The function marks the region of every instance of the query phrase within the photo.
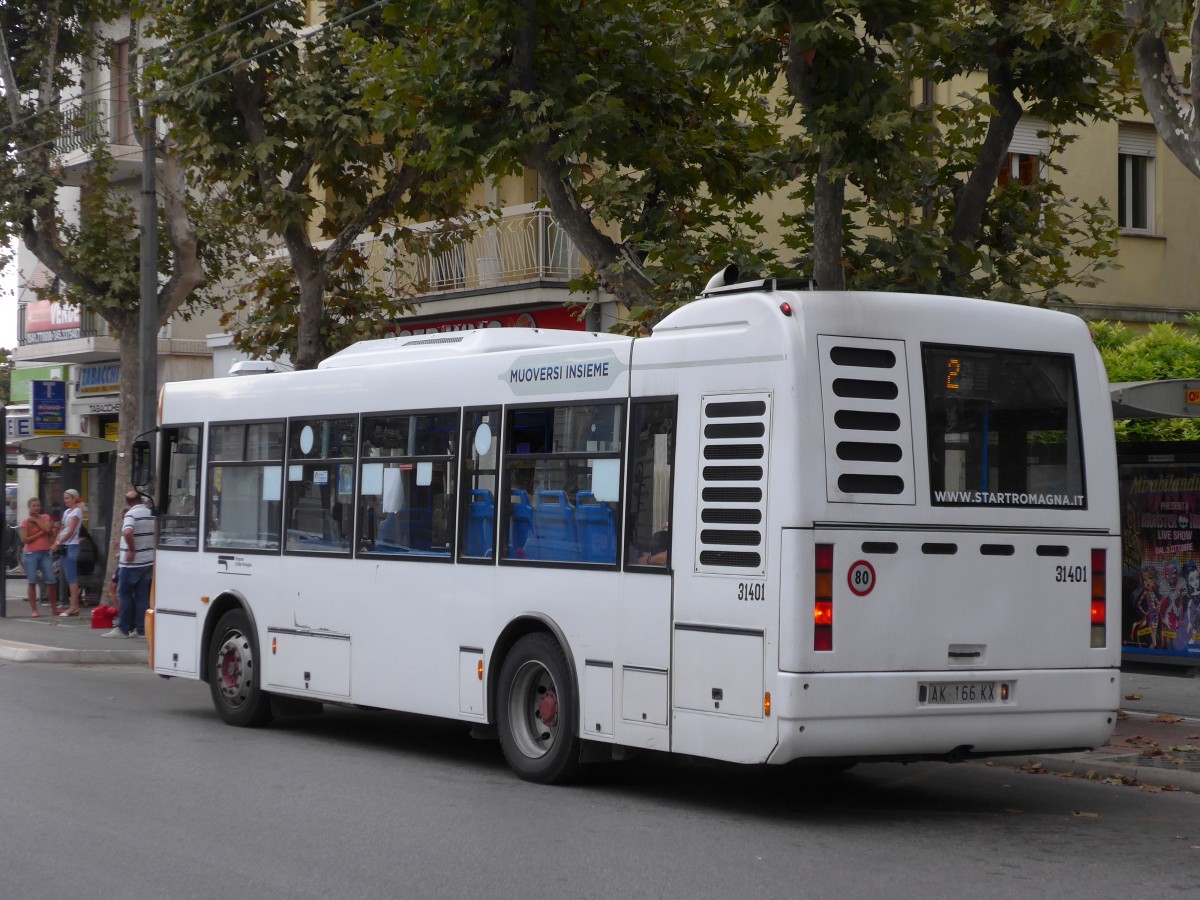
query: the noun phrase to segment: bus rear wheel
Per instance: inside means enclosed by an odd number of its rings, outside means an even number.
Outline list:
[[[273,717],[269,694],[261,690],[259,678],[257,646],[248,617],[242,609],[234,609],[224,614],[218,622],[210,644],[209,671],[210,690],[216,711],[222,720],[228,724],[241,727],[253,727],[267,724]]]
[[[572,779],[579,771],[580,742],[575,732],[577,696],[563,650],[555,640],[546,634],[536,633],[520,638],[506,657],[499,676],[497,729],[501,746],[508,764],[522,779],[539,783],[560,783]]]

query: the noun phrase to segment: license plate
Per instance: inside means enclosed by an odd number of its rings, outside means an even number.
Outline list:
[[[919,684],[919,700],[920,704],[933,705],[986,704],[997,702],[997,687],[995,682],[932,682]]]

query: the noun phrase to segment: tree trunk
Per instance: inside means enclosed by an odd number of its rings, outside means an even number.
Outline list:
[[[821,290],[845,290],[845,269],[843,263],[844,231],[843,215],[845,199],[845,179],[841,177],[831,177],[827,174],[833,163],[834,151],[822,147],[819,158],[817,175],[814,186],[813,231],[813,273],[817,288]]]
[[[1155,4],[1142,0],[1125,0],[1124,11],[1126,21],[1138,36],[1134,48],[1134,58],[1143,96],[1157,131],[1164,143],[1193,175],[1200,178],[1200,114],[1197,110],[1197,93],[1200,89],[1200,0],[1195,0],[1190,34],[1191,64],[1191,86],[1190,97],[1176,74],[1162,32],[1140,31],[1147,26],[1147,8]]]
[[[118,559],[117,548],[112,543],[119,539],[124,515],[123,495],[133,487],[131,480],[132,445],[137,434],[140,420],[140,353],[138,329],[138,316],[136,310],[131,314],[114,315],[108,322],[117,335],[120,357],[120,384],[121,408],[119,417],[118,448],[113,477],[113,505],[104,576],[101,586],[101,597],[106,598],[108,584],[117,567]]]
[[[995,67],[989,71],[989,84],[994,88],[993,101],[996,113],[990,120],[973,169],[957,196],[950,236],[951,244],[946,265],[942,270],[941,282],[944,289],[953,290],[960,279],[970,268],[982,229],[982,221],[1002,165],[1007,159],[1012,138],[1024,111],[1015,94],[1011,74],[1006,67]]]
[[[284,237],[292,265],[298,281],[300,299],[299,304],[295,353],[292,362],[296,370],[314,369],[324,357],[324,343],[322,332],[324,313],[324,266],[320,253],[313,249],[302,227],[297,225],[291,225],[286,229]]]

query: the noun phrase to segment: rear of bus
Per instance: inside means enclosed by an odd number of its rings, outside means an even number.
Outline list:
[[[772,458],[772,496],[794,484],[797,507],[784,501],[780,531],[779,669],[774,700],[778,734],[772,762],[803,758],[952,758],[1099,747],[1111,733],[1119,701],[1118,507],[1115,452],[1106,378],[1084,323],[1074,316],[983,301],[917,296],[793,294],[797,425],[789,437],[800,452]]]

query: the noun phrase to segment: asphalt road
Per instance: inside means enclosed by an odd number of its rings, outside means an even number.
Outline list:
[[[497,744],[470,740],[464,726],[412,716],[337,709],[258,730],[239,730],[218,723],[202,683],[160,680],[141,668],[0,663],[0,898],[383,897],[764,898],[1107,898],[1195,896],[1200,878],[1200,796],[1160,793],[980,764],[863,765],[842,776],[818,777],[790,770],[688,764],[656,756],[600,767],[580,786],[553,788],[520,783],[504,766]]]

